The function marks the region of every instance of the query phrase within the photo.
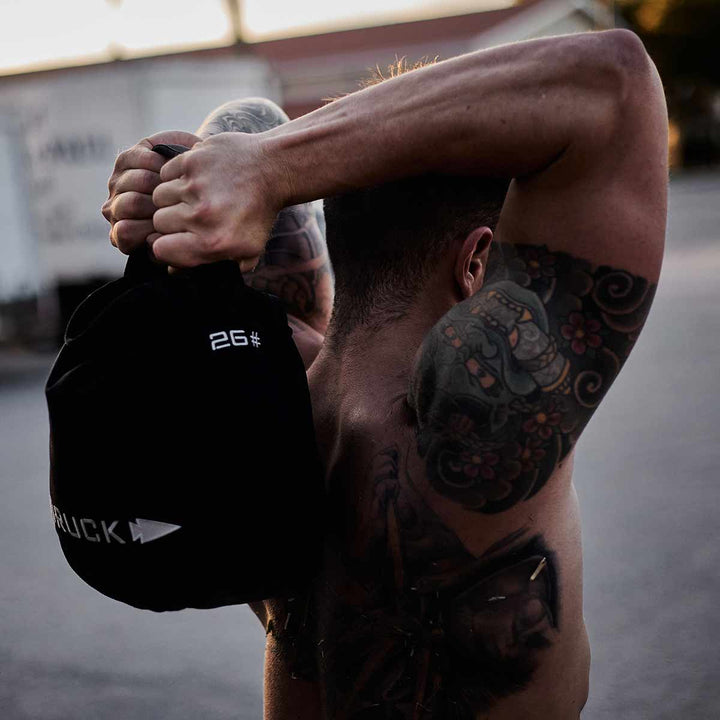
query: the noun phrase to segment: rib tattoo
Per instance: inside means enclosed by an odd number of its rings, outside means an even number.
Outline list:
[[[368,504],[358,509],[359,518],[346,542],[329,543],[328,554],[332,586],[318,594],[316,661],[326,696],[328,716],[339,719],[387,718],[472,720],[503,698],[528,686],[545,650],[552,645],[560,628],[558,574],[554,555],[541,536],[522,527],[488,548],[480,557],[475,557],[424,501],[403,466],[403,451],[396,444],[382,450],[371,462]],[[307,669],[296,654],[292,661]]]

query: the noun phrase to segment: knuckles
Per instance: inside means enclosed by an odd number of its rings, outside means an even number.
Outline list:
[[[119,250],[125,254],[129,254],[143,239],[133,228],[129,222],[120,220],[113,228],[115,242],[113,243]]]
[[[126,174],[124,178],[124,191],[131,191],[138,192],[142,194],[151,194],[159,183],[159,174],[150,170],[142,169],[134,169],[131,174]]]
[[[133,218],[138,219],[148,217],[152,217],[152,212],[148,212],[147,199],[144,195],[134,192],[126,192],[116,196],[115,207],[115,215],[118,219],[129,218]]]
[[[192,197],[197,197],[201,196],[202,190],[202,184],[195,178],[186,178],[184,181],[183,190],[185,195]]]
[[[158,185],[159,185],[160,181],[159,173],[148,170],[141,170],[139,177],[139,185],[138,190],[142,192],[151,194]]]
[[[219,256],[226,245],[224,237],[218,234],[202,234],[199,239],[202,252],[206,257],[214,257]]]
[[[216,214],[214,204],[210,199],[204,198],[195,203],[193,209],[193,215],[196,221],[202,224],[206,224],[210,222]]]
[[[101,213],[108,222],[112,222],[112,214],[111,203],[109,199],[101,206]]]
[[[166,210],[162,208],[155,212],[152,218],[153,227],[159,234],[167,234],[171,232],[171,226],[166,222],[168,213]]]
[[[160,169],[160,177],[163,182],[170,180],[174,177],[182,176],[187,172],[188,160],[185,154],[182,154],[165,163]]]
[[[149,197],[159,182],[159,172],[143,167],[147,163],[142,161],[139,154],[148,152],[148,141],[141,142],[118,153],[115,160],[113,171],[108,180],[108,197],[101,207],[101,214],[111,224],[110,242],[122,252],[127,253],[142,240],[132,228],[132,223],[123,222],[130,219],[151,220],[154,208]]]
[[[121,151],[118,155],[115,162],[115,170],[117,171],[127,166],[130,155],[132,151],[132,148]]]
[[[202,158],[203,154],[199,147],[179,156],[180,162],[179,161],[181,174],[186,175],[191,174],[197,170],[199,157]]]

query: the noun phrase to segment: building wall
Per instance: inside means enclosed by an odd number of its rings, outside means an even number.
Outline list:
[[[234,97],[262,95],[281,100],[278,83],[264,60],[247,56],[203,59],[158,59],[82,68],[8,79],[0,83],[0,113],[11,128],[19,157],[26,159],[22,169],[28,191],[23,196],[37,249],[39,283],[47,287],[66,281],[74,282],[88,276],[117,275],[123,267],[123,257],[108,244],[108,225],[99,211],[107,195],[107,182],[118,151],[157,131],[169,129],[195,130],[210,109]],[[0,177],[0,194],[11,194],[7,184],[17,177],[4,172]],[[3,255],[14,252],[10,239],[3,240]]]
[[[613,17],[604,6],[595,0],[527,0],[521,4],[499,10],[378,27],[363,28],[314,36],[259,43],[252,48],[255,52],[269,61],[280,79],[286,109],[291,117],[302,115],[322,105],[325,98],[357,90],[360,81],[370,75],[375,66],[386,67],[399,57],[405,57],[412,62],[424,58],[447,59],[465,53],[505,43],[546,36],[613,27]]]

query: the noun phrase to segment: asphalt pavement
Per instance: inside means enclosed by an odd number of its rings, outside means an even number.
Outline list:
[[[720,173],[697,173],[672,180],[666,259],[655,305],[634,353],[581,440],[576,454],[575,477],[584,524],[585,612],[593,653],[590,699],[582,720],[717,720],[720,716],[720,624],[716,610],[720,597],[720,476]],[[160,614],[135,610],[101,596],[78,580],[62,557],[49,514],[46,406],[42,390],[52,357],[2,351],[0,355],[0,720],[197,720],[261,720],[264,632],[248,607]]]

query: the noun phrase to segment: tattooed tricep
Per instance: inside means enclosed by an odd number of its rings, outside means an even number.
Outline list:
[[[597,265],[563,252],[550,253],[545,246],[511,245],[503,277],[496,277],[478,293],[452,308],[426,336],[408,396],[418,418],[418,451],[426,461],[428,478],[438,492],[460,503],[467,509],[485,513],[502,512],[537,493],[573,446],[627,358],[646,319],[656,287],[647,280],[620,269]]]

